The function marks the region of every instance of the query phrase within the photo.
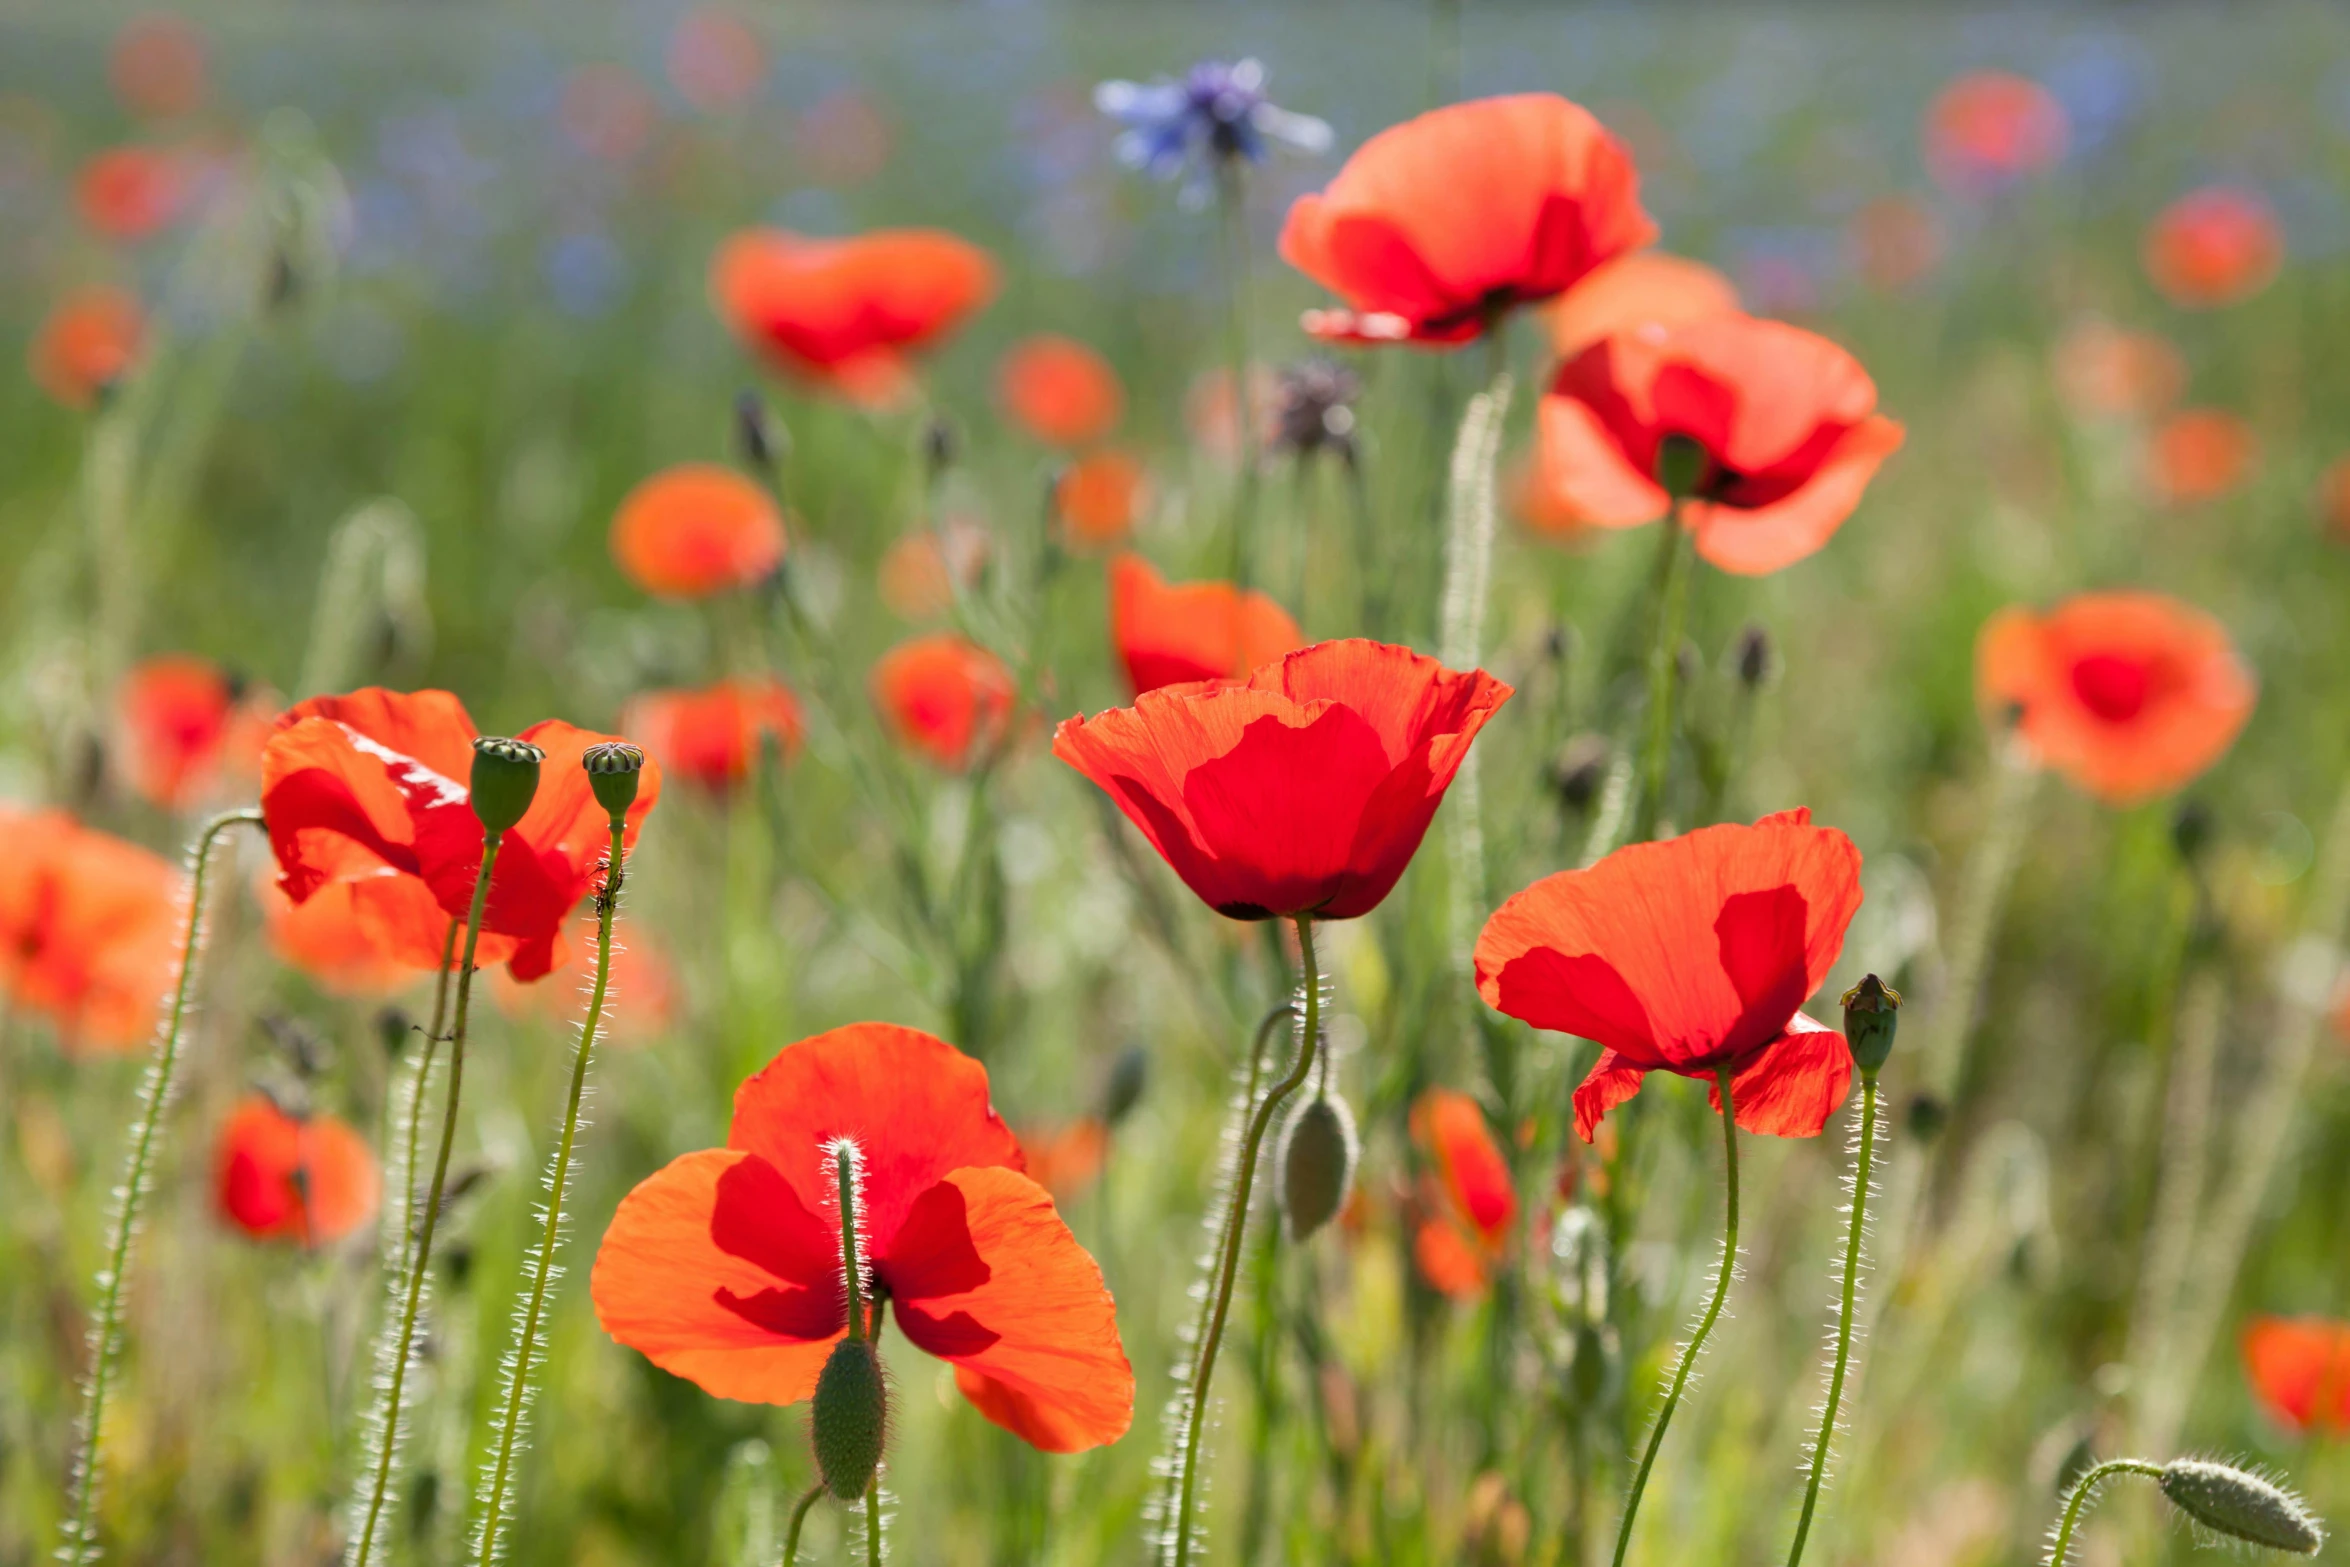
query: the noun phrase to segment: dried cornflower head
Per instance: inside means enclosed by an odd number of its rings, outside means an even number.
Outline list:
[[[1274,405],[1274,449],[1309,458],[1326,449],[1350,463],[1356,456],[1355,434],[1357,423],[1352,404],[1360,394],[1360,378],[1351,370],[1332,361],[1316,358],[1286,366],[1278,371]]]
[[[2294,1493],[2253,1472],[2208,1460],[2178,1459],[2164,1466],[2158,1483],[2165,1496],[2192,1520],[2217,1534],[2265,1548],[2301,1555],[2315,1555],[2325,1542],[2321,1522]]]

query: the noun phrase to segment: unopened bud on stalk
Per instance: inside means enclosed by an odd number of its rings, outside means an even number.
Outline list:
[[[471,773],[471,804],[487,835],[495,839],[520,822],[535,797],[545,753],[535,745],[511,738],[479,737],[473,743],[475,755]]]
[[[1766,629],[1758,624],[1750,624],[1741,631],[1735,643],[1735,666],[1739,681],[1749,691],[1759,689],[1772,676],[1776,661],[1773,643]]]
[[[589,777],[595,798],[611,818],[617,821],[625,815],[637,797],[644,754],[636,745],[622,741],[599,743],[589,746],[583,754],[582,764]]]
[[[2315,1555],[2325,1542],[2321,1522],[2289,1491],[2253,1473],[2207,1460],[2179,1459],[2164,1466],[2158,1483],[2165,1496],[2189,1517],[2217,1533],[2266,1548],[2303,1555]]]
[[[738,450],[745,465],[772,479],[789,455],[791,444],[788,430],[773,414],[763,398],[756,390],[746,389],[738,394],[735,405],[735,427]]]
[[[943,416],[932,418],[925,427],[923,438],[923,454],[928,473],[934,479],[953,465],[957,456],[957,442],[953,426]]]
[[[887,1421],[887,1391],[879,1361],[869,1340],[848,1337],[835,1345],[822,1369],[812,1402],[813,1442],[819,1473],[827,1489],[837,1498],[848,1502],[864,1496],[884,1451]]]
[[[1293,1112],[1283,1133],[1280,1153],[1282,1205],[1293,1239],[1302,1240],[1316,1232],[1337,1213],[1352,1179],[1358,1140],[1345,1101],[1318,1095]]]
[[[408,1014],[398,1006],[387,1006],[379,1011],[375,1020],[378,1039],[387,1057],[397,1057],[404,1051],[414,1024]]]
[[[1844,1033],[1855,1063],[1865,1075],[1872,1075],[1881,1068],[1894,1046],[1901,996],[1872,973],[1843,995]]]
[[[1704,446],[1692,437],[1676,433],[1667,435],[1660,444],[1656,457],[1654,475],[1656,481],[1676,502],[1697,495],[1703,482],[1709,462]]]
[[[1146,1052],[1138,1045],[1127,1048],[1114,1063],[1103,1097],[1101,1118],[1105,1125],[1115,1127],[1131,1112],[1140,1099],[1147,1083],[1148,1059]]]
[[[1612,759],[1612,747],[1606,736],[1587,732],[1568,739],[1551,768],[1552,783],[1566,805],[1577,811],[1587,810],[1598,791]]]

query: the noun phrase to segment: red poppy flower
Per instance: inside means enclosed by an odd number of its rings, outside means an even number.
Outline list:
[[[675,972],[644,925],[623,920],[616,929],[608,978],[609,1002],[601,1023],[612,1044],[639,1046],[662,1037],[677,1013],[678,985]],[[581,912],[573,940],[567,942],[555,968],[543,981],[522,983],[499,971],[486,975],[493,998],[508,1017],[534,1019],[560,1027],[576,1028],[584,1016],[583,1000],[593,980],[598,921],[590,908]]]
[[[1204,902],[1229,918],[1354,918],[1377,907],[1403,873],[1478,731],[1514,691],[1482,671],[1458,673],[1407,649],[1355,639],[1309,646],[1259,668],[1244,682],[1173,685],[1142,693],[1131,707],[1063,721],[1055,734],[1054,753],[1103,788]]]
[[[467,790],[476,730],[459,700],[446,692],[397,693],[371,687],[351,694],[307,700],[284,714],[263,755],[262,807],[287,896],[301,904],[331,883],[348,883],[364,920],[387,951],[419,967],[438,967],[451,920],[468,914],[481,857],[482,831]],[[556,965],[564,924],[594,882],[608,845],[607,815],[596,802],[580,759],[589,745],[612,738],[548,719],[518,736],[546,751],[537,793],[522,821],[503,836],[486,905],[477,962],[507,961],[517,979],[541,978]],[[624,840],[630,844],[659,795],[659,764],[648,759]],[[428,890],[431,905],[416,896],[416,883]]]
[[[1565,504],[1598,526],[1626,527],[1665,517],[1671,500],[1655,477],[1659,449],[1669,435],[1694,439],[1706,455],[1706,470],[1686,514],[1700,556],[1723,570],[1749,576],[1773,572],[1815,553],[1848,517],[1877,468],[1903,442],[1902,426],[1876,413],[1876,388],[1858,362],[1834,343],[1788,324],[1726,315],[1607,339],[1562,365],[1540,408],[1541,482]]]
[[[135,294],[109,286],[87,286],[69,293],[47,317],[28,351],[28,368],[35,383],[56,402],[68,408],[85,409],[93,405],[100,391],[129,373],[141,355],[145,339],[145,318]]]
[[[2248,424],[2238,416],[2219,410],[2190,408],[2173,415],[2156,428],[2146,454],[2146,481],[2158,499],[2175,506],[2201,504],[2222,498],[2248,479],[2258,457],[2258,439]]]
[[[2238,187],[2213,185],[2193,191],[2168,207],[2150,224],[2142,248],[2142,260],[2155,287],[2171,302],[2185,308],[2214,308],[2243,301],[2264,289],[2281,270],[2285,252],[2284,234],[2272,207],[2258,192]]]
[[[1658,251],[1646,250],[1621,255],[1598,266],[1556,299],[1546,312],[1553,353],[1565,360],[1604,338],[1648,326],[1671,327],[1716,316],[1740,314],[1738,291],[1725,276],[1703,263]]]
[[[914,1030],[862,1022],[792,1044],[738,1090],[727,1147],[684,1155],[639,1185],[619,1206],[596,1258],[590,1292],[605,1332],[718,1397],[786,1405],[812,1397],[822,1365],[846,1326],[835,1146],[851,1143],[861,1163],[857,1216],[876,1309],[886,1300],[909,1341],[955,1366],[958,1386],[984,1416],[1045,1451],[1074,1452],[1116,1441],[1131,1424],[1134,1384],[1100,1272],[1024,1168],[1019,1144],[990,1106],[985,1068],[939,1040]]]
[[[1136,694],[1174,684],[1241,677],[1304,644],[1297,623],[1268,595],[1217,581],[1169,585],[1145,558],[1130,553],[1117,556],[1109,566],[1112,638]]]
[[[256,771],[268,720],[240,702],[240,690],[220,668],[197,656],[177,654],[152,657],[131,669],[116,698],[128,775],[133,788],[145,799],[165,809],[180,810],[207,791],[227,767],[241,773]]]
[[[1017,689],[1011,671],[993,654],[957,634],[943,632],[910,639],[891,649],[875,666],[870,680],[874,702],[899,742],[949,771],[961,771],[999,744],[1008,730]]]
[[[687,13],[672,30],[665,58],[669,80],[693,109],[710,115],[741,107],[757,97],[769,71],[767,54],[760,35],[742,15],[720,6],[702,5]]]
[[[1519,1209],[1509,1166],[1474,1098],[1439,1086],[1424,1091],[1412,1108],[1409,1121],[1412,1139],[1431,1163],[1433,1181],[1415,1237],[1415,1259],[1430,1286],[1458,1300],[1481,1297],[1504,1250]]]
[[[1056,1129],[1037,1132],[1021,1138],[1027,1174],[1060,1201],[1082,1193],[1098,1179],[1108,1156],[1110,1137],[1109,1127],[1097,1117],[1085,1116]]]
[[[2014,710],[2019,735],[2041,758],[2086,792],[2115,805],[2131,804],[2182,788],[2220,758],[2249,718],[2256,696],[2255,682],[2216,619],[2158,593],[2117,592],[2076,596],[2043,617],[2019,606],[2003,610],[1985,625],[1977,647],[1977,691],[1985,708]]]
[[[191,190],[187,167],[179,154],[152,148],[128,145],[94,155],[83,165],[76,182],[76,203],[84,222],[105,239],[136,242],[154,236],[184,213]]]
[[[1844,1038],[1797,1011],[1829,973],[1860,900],[1860,854],[1843,832],[1811,825],[1808,809],[1767,816],[1752,826],[1726,824],[1618,850],[1592,867],[1550,875],[1509,899],[1488,921],[1474,950],[1479,993],[1496,1009],[1536,1026],[1582,1036],[1603,1046],[1599,1060],[1574,1095],[1578,1133],[1588,1142],[1606,1111],[1633,1097],[1646,1073],[1661,1069],[1704,1080],[1731,1069],[1736,1122],[1748,1131],[1777,1136],[1815,1136],[1848,1093],[1854,1065]]]
[[[996,288],[996,266],[984,251],[950,234],[934,230],[887,230],[844,239],[809,239],[771,228],[739,232],[722,247],[713,264],[711,287],[719,314],[738,338],[785,371],[833,388],[863,403],[889,402],[908,380],[906,356],[945,337],[991,298]]]
[[[630,701],[621,726],[669,771],[720,793],[749,778],[767,740],[772,739],[787,758],[798,750],[802,732],[801,709],[790,688],[772,679],[742,680],[728,679],[699,690],[671,690],[645,693]]]
[[[1080,552],[1117,543],[1129,536],[1148,495],[1148,479],[1142,464],[1130,454],[1110,447],[1078,459],[1063,470],[1055,484],[1054,499],[1064,544]]]
[[[2350,1429],[2350,1322],[2315,1316],[2294,1317],[2256,1316],[2245,1325],[2240,1344],[2246,1377],[2261,1408],[2276,1423],[2299,1434],[2315,1430],[2338,1434]]]
[[[2153,332],[2126,330],[2092,318],[2067,329],[2054,351],[2053,366],[2059,396],[2077,415],[2089,419],[2131,419],[2152,416],[2174,403],[2185,388],[2187,373],[2184,358],[2169,340]]]
[[[252,1094],[242,1101],[221,1129],[215,1151],[215,1196],[220,1214],[255,1239],[287,1241],[307,1247],[329,1244],[358,1230],[374,1217],[380,1197],[380,1173],[366,1142],[348,1124],[330,1115],[290,1116],[264,1095]]]
[[[1124,410],[1124,395],[1115,371],[1099,353],[1079,341],[1053,334],[1039,334],[1021,340],[1006,353],[997,370],[997,392],[1012,418],[1033,437],[1050,445],[1076,448],[1107,435],[1117,424]]]
[[[787,550],[783,519],[764,489],[736,471],[710,464],[683,464],[655,473],[630,491],[617,511],[610,538],[611,553],[625,575],[643,590],[663,597],[694,598],[756,584],[774,573]]]
[[[2006,72],[1982,71],[1962,76],[1943,89],[1930,106],[1924,124],[1925,155],[1929,172],[1946,188],[1964,192],[1998,186],[2049,167],[2062,159],[2070,142],[2070,119],[2056,97],[2038,82]]]
[[[133,113],[154,118],[172,118],[189,114],[202,107],[209,93],[209,71],[204,37],[192,22],[172,12],[148,12],[130,18],[116,33],[108,53],[108,79],[119,102]]]
[[[1940,265],[1946,248],[1942,222],[1930,206],[1908,195],[1892,194],[1873,199],[1853,214],[1846,227],[1844,248],[1854,269],[1872,288],[1887,292],[1903,291],[1927,277]]]
[[[1279,239],[1282,258],[1343,298],[1350,309],[1308,319],[1316,335],[1374,341],[1464,342],[1481,334],[1500,311],[1557,296],[1602,262],[1652,242],[1656,230],[1639,205],[1632,157],[1587,110],[1553,94],[1525,94],[1449,105],[1385,130],[1358,149],[1324,191],[1297,199]]]
[[[171,863],[136,845],[81,825],[61,810],[6,814],[10,851],[0,858],[0,974],[15,1005],[47,1018],[68,1050],[120,1051],[141,1045],[153,1030],[160,998],[175,974],[185,878]]]
[[[412,877],[328,882],[298,905],[285,894],[274,875],[264,871],[255,888],[271,950],[329,994],[384,998],[403,990],[438,964],[441,950],[435,945],[428,953],[421,942],[387,939],[381,901],[388,897],[402,898],[407,906],[388,922],[401,930],[446,932],[452,922],[422,881]],[[496,952],[499,938],[484,937],[483,951]]]
[[[885,606],[904,620],[922,620],[942,613],[953,605],[959,587],[965,591],[977,584],[991,547],[991,538],[985,526],[970,519],[950,516],[937,528],[924,528],[903,536],[886,551],[877,572],[877,588]]]

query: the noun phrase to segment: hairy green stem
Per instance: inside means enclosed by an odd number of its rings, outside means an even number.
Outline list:
[[[195,842],[189,899],[176,976],[166,1017],[144,1084],[140,1111],[134,1127],[104,1272],[99,1277],[100,1302],[90,1337],[90,1366],[76,1440],[77,1454],[71,1473],[60,1559],[72,1567],[97,1560],[94,1511],[101,1464],[101,1430],[115,1356],[120,1347],[123,1286],[161,1132],[161,1122],[175,1084],[180,1045],[202,935],[204,903],[213,847],[232,826],[263,823],[260,811],[247,809],[220,814],[203,826]]]
[[[1662,813],[1669,772],[1680,645],[1685,632],[1693,559],[1692,536],[1677,507],[1664,521],[1665,536],[1659,550],[1655,633],[1650,653],[1647,689],[1647,734],[1644,751],[1641,794],[1632,837],[1634,842],[1652,840]]]
[[[877,1468],[866,1489],[865,1500],[867,1561],[869,1567],[880,1567],[883,1561],[882,1544],[882,1530],[879,1493],[879,1472]]]
[[[820,1479],[802,1497],[791,1514],[782,1554],[782,1567],[794,1567],[800,1538],[807,1516],[826,1492],[825,1484]]]
[[[1879,1084],[1876,1071],[1863,1073],[1862,1121],[1854,1170],[1854,1185],[1843,1270],[1836,1342],[1827,1395],[1813,1452],[1804,1499],[1786,1567],[1797,1567],[1806,1545],[1827,1465],[1849,1364],[1865,1219],[1878,1115]]]
[[[2063,1567],[2077,1522],[2093,1492],[2106,1478],[2119,1474],[2133,1474],[2159,1479],[2164,1475],[2163,1466],[2145,1460],[2124,1458],[2106,1461],[2095,1466],[2081,1477],[2069,1494],[2059,1527],[2050,1548],[2046,1567]]]
[[[848,1339],[861,1342],[866,1338],[865,1314],[857,1232],[857,1188],[855,1156],[845,1145],[836,1148],[835,1157],[841,1224],[841,1238]]]

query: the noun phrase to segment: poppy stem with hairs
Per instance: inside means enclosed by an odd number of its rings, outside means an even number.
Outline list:
[[[73,1566],[96,1560],[94,1508],[100,1469],[100,1437],[114,1360],[120,1347],[123,1286],[161,1132],[161,1121],[175,1085],[180,1045],[202,935],[204,903],[212,852],[218,840],[234,826],[263,823],[260,811],[247,809],[217,815],[200,830],[194,848],[188,910],[170,1003],[143,1086],[107,1253],[107,1265],[99,1280],[100,1303],[90,1334],[90,1366],[76,1440],[76,1457],[70,1475],[61,1560]]]
[[[1216,163],[1220,239],[1227,300],[1227,347],[1232,383],[1238,474],[1232,521],[1231,578],[1237,589],[1250,586],[1250,537],[1257,505],[1258,471],[1257,433],[1250,380],[1250,346],[1248,326],[1249,273],[1243,168],[1238,158],[1222,157]]]
[[[1272,1086],[1249,1120],[1238,1154],[1207,1316],[1187,1386],[1188,1418],[1185,1423],[1171,1539],[1173,1567],[1187,1567],[1191,1551],[1201,1433],[1207,1417],[1210,1386],[1238,1270],[1257,1160],[1268,1129],[1282,1102],[1308,1079],[1315,1061],[1320,1033],[1320,980],[1310,915],[1295,918],[1300,946],[1300,984],[1303,994],[1300,1049],[1290,1073]]]
[[[879,1473],[878,1468],[867,1486],[865,1498],[867,1559],[869,1567],[881,1567],[883,1560],[881,1518],[879,1492]]]
[[[1722,1250],[1714,1291],[1678,1364],[1627,1496],[1612,1559],[1613,1567],[1623,1567],[1640,1502],[1659,1450],[1685,1389],[1692,1369],[1722,1310],[1735,1268],[1739,1227],[1739,1187],[1735,1117],[1732,1096],[1732,1070],[1726,1065],[1716,1070],[1715,1081],[1720,1103],[1725,1155],[1726,1213]]]
[[[1677,497],[1665,522],[1656,575],[1656,615],[1654,641],[1650,651],[1647,688],[1647,727],[1639,805],[1630,841],[1652,840],[1663,812],[1664,795],[1669,777],[1680,644],[1685,633],[1693,560],[1692,537],[1685,518],[1684,503]]]
[[[2096,1489],[2107,1478],[2121,1474],[2136,1474],[2160,1480],[2164,1474],[2163,1466],[2141,1459],[2124,1458],[2105,1461],[2088,1470],[2071,1490],[2047,1559],[2050,1567],[2063,1567],[2069,1551],[2071,1538],[2081,1514]]]
[[[794,1567],[800,1538],[807,1517],[817,1503],[826,1493],[826,1485],[820,1480],[806,1491],[793,1509],[786,1534],[782,1558],[782,1567]]]
[[[401,1194],[399,1277],[404,1279],[409,1265],[416,1229],[414,1178],[424,1097],[446,1019],[450,983],[464,922],[450,920],[436,981],[434,1005],[424,1053],[419,1061],[407,1108],[401,1169],[406,1189]]]

